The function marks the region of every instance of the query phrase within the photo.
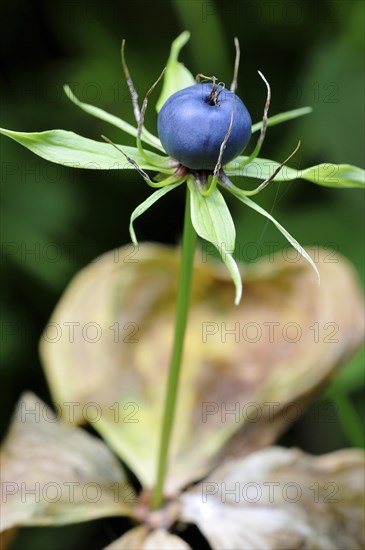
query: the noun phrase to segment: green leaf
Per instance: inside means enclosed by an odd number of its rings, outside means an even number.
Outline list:
[[[358,167],[346,164],[337,165],[335,164],[326,163],[311,167],[303,171],[299,171],[300,176],[299,177],[325,187],[342,188],[365,188],[365,171]]]
[[[223,259],[227,268],[228,269],[234,283],[236,290],[235,305],[239,305],[242,297],[242,280],[240,272],[237,264],[232,255],[225,253]]]
[[[299,117],[310,113],[313,111],[312,107],[306,106],[308,107],[304,107],[284,112],[273,116],[268,118],[267,123],[268,127],[276,125]],[[262,121],[259,122],[252,125],[252,134],[260,130],[261,130],[262,125]]]
[[[186,67],[182,63],[178,61],[178,57],[181,50],[188,41],[190,37],[190,33],[187,31],[183,31],[173,42],[171,47],[170,54],[166,67],[166,70],[164,76],[162,92],[156,104],[156,110],[159,112],[166,100],[174,93],[189,86],[196,84],[194,77]]]
[[[70,100],[76,105],[89,114],[99,119],[107,122],[115,126],[125,132],[137,138],[137,128],[128,123],[116,116],[108,113],[100,108],[80,101],[73,93],[70,87],[65,83],[64,88],[65,93]],[[145,129],[144,127],[141,135],[141,140],[163,152],[165,152],[159,139]]]
[[[291,181],[297,179],[304,179],[322,186],[333,188],[364,188],[365,184],[365,171],[358,167],[346,164],[323,163],[306,169],[296,169],[285,165],[275,177],[274,181]],[[248,157],[246,156],[239,156],[233,161],[227,164],[224,168],[225,173],[229,176],[234,177],[242,176],[252,178],[265,180],[271,176],[275,170],[280,164],[273,160],[256,157],[254,161],[245,166],[241,166]]]
[[[151,195],[144,201],[132,212],[130,220],[129,230],[132,242],[136,247],[138,244],[136,236],[133,225],[134,221],[145,212],[156,202],[162,197],[170,191],[174,189],[184,181],[182,180],[175,183],[159,189]]]
[[[228,208],[220,191],[216,188],[210,196],[203,196],[198,189],[194,180],[189,177],[188,184],[191,196],[191,212],[192,222],[195,230],[200,237],[212,243],[217,249],[230,273],[236,288],[235,304],[238,305],[241,299],[242,293],[242,282],[240,273],[237,265],[232,255],[235,247],[235,226]]]
[[[7,130],[0,128],[0,133],[5,135],[16,141],[37,155],[52,162],[75,168],[108,170],[113,169],[134,169],[134,167],[124,158],[122,154],[110,144],[96,141],[80,136],[76,133],[63,130],[53,130],[36,133],[25,133]],[[119,145],[122,150],[138,164],[140,168],[155,171],[160,171],[160,169],[148,163],[140,154],[136,148],[127,146]],[[149,152],[150,157],[158,159],[158,156],[153,153]]]
[[[286,238],[293,247],[307,260],[314,270],[317,275],[318,279],[318,284],[320,284],[320,275],[318,270],[315,264],[312,259],[306,251],[290,234],[273,216],[260,206],[244,195],[239,192],[241,191],[234,186],[231,187],[225,186],[232,194],[242,202],[251,208],[267,218],[274,223],[274,224],[278,229]]]

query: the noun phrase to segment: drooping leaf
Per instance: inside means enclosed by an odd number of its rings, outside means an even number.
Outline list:
[[[318,283],[320,283],[320,274],[317,267],[314,262],[310,256],[306,251],[290,234],[272,215],[256,203],[240,192],[238,188],[232,186],[228,188],[239,200],[271,221],[286,238],[291,245],[305,258],[312,267],[316,274],[318,279]]]
[[[215,245],[203,241],[195,259],[190,310],[166,484],[166,494],[172,495],[187,484],[203,477],[227,455],[241,456],[272,443],[282,431],[298,418],[318,390],[362,341],[364,331],[363,298],[357,278],[346,260],[339,255],[337,263],[327,263],[327,251],[317,251],[316,264],[321,272],[322,284],[319,288],[309,265],[298,255],[292,262],[280,253],[261,260],[248,268],[242,266],[246,288],[244,298],[237,308],[232,304],[232,284],[224,263],[210,260]],[[41,342],[41,355],[54,400],[59,403],[76,402],[75,421],[89,421],[82,412],[84,404],[97,401],[102,408],[101,419],[89,422],[136,474],[145,487],[152,488],[155,484],[163,405],[174,330],[175,308],[181,251],[153,244],[143,244],[137,248],[130,246],[115,250],[98,258],[76,276],[67,289],[45,329]]]
[[[32,394],[26,393],[19,400],[15,417],[1,450],[2,492],[2,520],[1,529],[5,530],[15,526],[34,525],[57,525],[73,523],[104,517],[120,515],[130,515],[136,498],[119,463],[103,442],[79,428],[69,426],[64,421],[60,405],[57,405],[57,415],[41,400]],[[94,408],[92,414],[97,410],[98,404],[94,403]],[[69,414],[74,405],[70,404]]]
[[[136,236],[133,225],[134,221],[145,212],[156,202],[162,197],[170,191],[174,189],[183,182],[178,182],[161,188],[156,191],[140,204],[136,208],[131,215],[129,229],[130,234],[132,242],[136,247],[138,243]]]
[[[165,102],[172,94],[196,83],[194,77],[190,72],[178,59],[181,50],[188,41],[190,37],[190,33],[187,31],[183,31],[173,42],[171,47],[170,54],[166,67],[161,94],[156,104],[156,109],[158,113]]]
[[[224,256],[223,256],[225,264],[231,276],[236,289],[235,301],[235,305],[238,305],[240,303],[242,296],[242,281],[241,274],[239,270],[238,266],[235,260],[231,254],[224,253]]]
[[[273,181],[291,181],[297,179],[304,179],[325,187],[338,188],[364,188],[365,184],[365,171],[358,167],[345,164],[336,165],[338,164],[325,163],[305,169],[295,169],[285,165],[275,177]],[[242,165],[248,157],[240,156],[233,161],[227,164],[224,169],[227,176],[234,177],[242,176],[264,180],[270,177],[279,166],[279,163],[271,160],[257,157],[254,161],[242,167]]]
[[[304,115],[309,114],[313,111],[312,107],[306,106],[308,107],[304,107],[284,112],[278,114],[273,116],[269,117],[267,121],[267,127],[274,126],[281,123],[297,118]],[[259,122],[252,125],[252,134],[260,130],[261,130],[262,125],[262,121]]]
[[[134,169],[133,165],[123,156],[123,154],[110,144],[96,141],[80,136],[76,133],[63,130],[53,130],[36,133],[25,133],[1,129],[0,132],[5,135],[16,141],[37,155],[49,161],[71,167],[78,168],[103,170],[118,169]],[[121,150],[130,157],[142,168],[147,170],[160,171],[157,167],[150,164],[142,157],[136,148],[122,145],[117,145]],[[158,161],[158,156],[149,151],[149,155]]]
[[[93,105],[82,102],[75,96],[70,87],[66,84],[64,88],[65,93],[70,100],[76,105],[86,112],[97,118],[107,122],[113,125],[132,136],[137,137],[137,128],[116,116],[108,113],[100,108]],[[163,152],[165,152],[159,139],[143,128],[141,136],[142,141],[154,147]]]
[[[314,548],[321,550],[350,548],[360,550],[363,546],[364,518],[363,512],[364,494],[364,453],[357,450],[345,450],[317,457],[313,457],[298,450],[273,447],[255,453],[243,459],[228,461],[201,483],[181,496],[182,510],[180,519],[197,524],[211,546],[213,550],[281,550],[285,548]]]
[[[129,550],[133,549],[144,550],[188,550],[191,548],[182,539],[175,535],[169,533],[163,529],[159,529],[149,532],[145,526],[139,526],[129,531],[121,537],[106,547],[104,550]]]
[[[228,208],[220,191],[216,188],[210,196],[203,196],[192,179],[188,179],[188,184],[191,197],[191,217],[194,228],[198,235],[215,246],[220,254],[230,273],[236,289],[236,294],[235,301],[236,305],[240,302],[242,294],[242,279],[237,265],[232,255],[235,248],[235,239],[236,235],[234,223]]]

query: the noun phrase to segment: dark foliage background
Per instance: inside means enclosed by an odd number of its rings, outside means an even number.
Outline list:
[[[2,6],[0,55],[2,70],[1,126],[29,132],[61,127],[95,139],[105,132],[115,142],[128,140],[115,129],[83,113],[68,101],[61,90],[64,82],[72,83],[80,99],[95,104],[133,123],[131,104],[120,66],[120,46],[123,36],[127,41],[128,62],[141,97],[163,68],[172,40],[185,28],[193,34],[181,57],[193,73],[215,74],[229,83],[234,59],[233,36],[239,36],[242,53],[238,90],[256,122],[261,118],[266,92],[256,72],[260,68],[271,83],[273,95],[271,114],[306,105],[314,106],[313,115],[269,129],[262,156],[279,160],[286,158],[300,138],[303,144],[295,163],[305,166],[323,162],[364,164],[364,95],[363,46],[364,6],[360,0],[305,0],[229,0],[219,1],[191,0],[75,1],[15,0]],[[17,399],[23,390],[30,389],[49,402],[49,394],[37,352],[39,336],[62,292],[74,274],[98,254],[129,242],[128,221],[131,210],[151,192],[136,172],[75,171],[48,163],[6,139],[1,137],[2,177],[2,258],[3,294],[1,336],[2,374],[1,427],[4,432]],[[302,244],[327,247],[348,257],[364,279],[363,195],[360,191],[323,189],[302,180],[287,184],[272,184],[259,199]],[[316,453],[363,443],[361,430],[363,379],[362,371],[363,355],[360,351],[330,388],[285,437],[282,442]],[[123,525],[116,519],[54,529],[23,529],[14,544],[14,549],[99,549],[117,536]],[[268,250],[265,243],[285,244],[278,232],[255,214],[228,199],[237,227],[237,239],[242,261],[255,261]],[[183,190],[172,193],[138,221],[139,239],[178,243],[182,226]],[[151,131],[156,131],[156,114],[151,106],[145,121]]]

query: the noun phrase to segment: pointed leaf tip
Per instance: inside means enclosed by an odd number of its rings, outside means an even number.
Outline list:
[[[66,166],[75,168],[86,169],[107,170],[114,169],[133,169],[132,165],[124,159],[120,152],[116,150],[108,144],[92,140],[81,136],[73,132],[62,130],[52,130],[41,132],[26,133],[1,129],[0,132],[17,142],[37,155],[49,161]],[[133,159],[141,168],[154,171],[159,171],[159,168],[151,164],[143,158],[135,147],[119,145],[129,157]],[[153,158],[153,153],[149,153]]]
[[[268,212],[266,210],[250,199],[238,188],[231,182],[228,184],[221,180],[222,185],[229,191],[239,200],[245,204],[249,207],[262,215],[271,221],[277,228],[286,238],[291,245],[306,259],[316,273],[317,277],[318,286],[320,286],[320,274],[317,267],[312,259],[308,253],[288,231]]]
[[[137,128],[120,118],[107,112],[100,108],[90,104],[80,101],[73,92],[68,84],[64,84],[63,89],[69,100],[85,112],[116,127],[130,135],[137,138]],[[143,127],[141,137],[142,141],[162,152],[165,152],[159,139],[144,128]]]
[[[181,50],[190,38],[190,31],[183,31],[172,43],[169,58],[166,65],[166,71],[164,75],[163,86],[160,96],[156,104],[156,109],[158,113],[169,97],[176,92],[189,86],[195,84],[195,80],[193,76],[190,72],[178,59]]]

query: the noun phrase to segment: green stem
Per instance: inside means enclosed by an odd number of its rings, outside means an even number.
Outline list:
[[[168,376],[168,381],[164,408],[162,430],[160,445],[156,485],[152,497],[151,505],[153,510],[161,507],[163,500],[163,489],[167,466],[169,444],[173,425],[178,385],[184,341],[188,312],[194,258],[196,239],[196,233],[192,225],[190,213],[190,193],[187,187],[182,250],[182,255],[178,287],[178,292],[176,309],[174,341]]]
[[[350,396],[341,390],[334,388],[329,388],[327,394],[337,407],[338,415],[344,431],[349,441],[354,447],[363,448],[364,446],[364,436],[362,423],[352,402]]]

